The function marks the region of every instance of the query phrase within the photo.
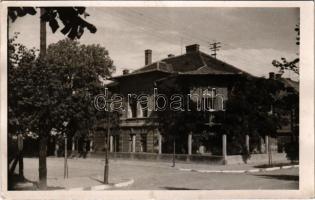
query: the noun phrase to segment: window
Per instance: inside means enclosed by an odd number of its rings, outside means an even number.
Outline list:
[[[132,99],[129,103],[128,107],[128,111],[127,118],[133,118],[137,117],[137,104],[136,100]]]
[[[141,102],[140,105],[141,105],[142,113],[142,117],[148,117],[148,103],[146,102]]]
[[[215,109],[217,106],[217,100],[216,98],[217,92],[216,88],[211,88],[204,90],[203,94],[203,98],[201,99],[203,99],[202,104],[203,102],[203,108],[206,110],[211,111],[215,110]]]

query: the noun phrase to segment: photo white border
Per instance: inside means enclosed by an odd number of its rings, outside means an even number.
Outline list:
[[[283,198],[314,198],[314,2],[310,1],[210,1],[141,1],[19,1],[8,1],[6,2],[1,2],[1,38],[0,45],[1,43],[0,96],[0,125],[1,135],[0,139],[1,145],[1,194],[0,198],[7,199],[113,199],[195,199],[250,198]],[[299,171],[300,173],[299,190],[209,190],[187,191],[148,190],[92,191],[7,191],[7,65],[7,22],[6,20],[7,14],[6,10],[8,6],[75,6],[95,7],[188,7],[300,7],[300,12],[301,42],[300,49],[300,166]]]

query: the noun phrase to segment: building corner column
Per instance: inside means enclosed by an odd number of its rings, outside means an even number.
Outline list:
[[[192,133],[191,131],[188,135],[188,155],[191,155],[192,153]]]
[[[224,160],[224,164],[226,164],[227,160],[226,162],[227,156],[227,136],[228,135],[224,134],[222,136],[222,155]]]
[[[158,138],[158,154],[162,154],[162,136],[158,129],[157,128]]]
[[[89,151],[89,152],[93,152],[94,147],[93,144],[93,138],[92,140],[91,138],[90,142],[89,146],[90,144]]]
[[[249,154],[250,151],[250,141],[249,143],[250,139],[250,138],[248,134],[245,136],[245,141],[246,149]]]
[[[113,148],[114,150],[113,145],[113,136],[111,134],[110,139],[110,152],[113,152]]]
[[[132,137],[132,152],[135,153],[136,151],[136,134],[133,134]]]
[[[75,151],[75,139],[76,138],[72,137],[72,151]]]

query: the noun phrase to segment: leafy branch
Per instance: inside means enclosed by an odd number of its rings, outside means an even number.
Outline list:
[[[83,19],[90,15],[86,11],[86,7],[45,7],[45,12],[39,17],[43,20],[48,23],[53,33],[54,33],[58,30],[60,26],[60,21],[64,27],[59,31],[72,40],[77,38],[78,40],[83,34],[86,27],[91,33],[95,33],[98,29],[92,24]],[[26,15],[35,15],[37,12],[34,7],[10,7],[8,10],[8,15],[10,19],[14,22],[18,17],[22,17]]]

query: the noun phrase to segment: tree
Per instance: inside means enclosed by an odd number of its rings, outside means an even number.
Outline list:
[[[225,111],[219,110],[210,113],[204,110],[200,111],[196,110],[196,106],[194,102],[185,98],[184,97],[183,108],[187,108],[187,104],[191,105],[191,111],[184,110],[182,111],[175,111],[168,108],[162,112],[158,112],[161,131],[164,135],[165,143],[171,144],[171,141],[176,138],[176,153],[183,153],[180,149],[187,147],[187,136],[189,132],[197,133],[200,136],[193,141],[201,140],[206,144],[211,142],[211,140],[219,140],[221,135],[226,134],[229,141],[229,154],[247,154],[247,159],[250,154],[251,150],[258,146],[259,138],[267,135],[272,137],[276,137],[276,131],[279,126],[279,117],[276,113],[271,112],[277,101],[276,96],[283,86],[279,81],[253,77],[239,76],[231,87],[230,93],[227,101]],[[185,81],[178,79],[173,79],[176,81],[167,81],[159,84],[159,90],[168,97],[175,93],[184,95],[190,93],[189,88]],[[245,135],[251,136],[252,141],[256,141],[256,145],[251,145],[250,151],[246,153],[245,139]],[[206,126],[209,122],[209,115],[212,115],[212,127]],[[212,144],[209,147],[213,148],[213,152],[220,153],[220,150],[214,149]],[[210,140],[210,133],[215,133]],[[171,148],[166,150],[170,152]]]
[[[82,19],[79,15],[83,15],[85,17],[90,15],[85,12],[85,7],[49,7],[43,8],[43,6],[40,10],[40,56],[45,58],[46,52],[46,21],[48,23],[54,33],[59,27],[59,22],[55,19],[60,19],[64,27],[61,31],[64,35],[68,34],[67,36],[71,39],[80,38],[84,32],[84,28],[87,28],[91,33],[95,33],[97,30],[95,26]],[[8,10],[8,15],[10,19],[14,22],[18,17],[22,17],[28,14],[32,15],[36,15],[36,9],[32,7],[10,7]],[[45,154],[40,153],[39,169],[40,187],[42,188],[46,188],[46,179],[47,175],[46,160],[46,151]],[[41,152],[45,151],[46,137],[41,137],[42,141],[40,143],[42,147]]]
[[[292,71],[297,74],[299,74],[299,65],[298,67],[299,62],[299,58],[297,58],[293,59],[295,60],[289,61],[285,58],[283,57],[282,56],[281,61],[275,60],[272,61],[272,65],[279,69],[279,72],[283,74],[286,70]],[[300,46],[300,29],[299,24],[297,24],[295,29],[294,29],[297,33],[296,41],[296,45]]]
[[[98,117],[100,118],[104,117],[104,113],[95,113],[95,109],[91,103],[92,97],[103,92],[103,80],[108,77],[115,71],[115,67],[109,55],[107,50],[99,45],[82,45],[76,40],[65,39],[49,46],[47,50],[46,61],[49,64],[54,64],[65,68],[64,74],[67,80],[67,84],[72,93],[72,103],[71,110],[75,111],[69,123],[68,128],[71,132],[72,137],[77,130],[85,130],[80,132],[81,134],[89,132],[87,130],[93,126]]]
[[[27,66],[35,60],[36,56],[35,54],[36,50],[34,49],[27,49],[24,45],[14,42],[18,36],[17,32],[13,37],[8,40],[8,94],[8,99],[11,101],[8,101],[8,153],[8,165],[9,187],[13,186],[12,185],[12,179],[14,176],[14,172],[17,162],[19,162],[19,178],[24,179],[23,161],[23,154],[22,150],[17,148],[11,140],[14,136],[18,138],[18,141],[23,141],[27,129],[26,124],[24,124],[22,120],[23,118],[18,111],[19,109],[18,100],[14,98],[14,93],[19,92],[20,85],[17,84],[18,80],[16,79],[18,72],[17,68],[21,65],[25,65]],[[10,169],[10,167],[9,167],[12,160],[13,162]]]
[[[299,131],[298,127],[299,119],[299,94],[297,90],[292,87],[290,87],[286,86],[282,92],[280,94],[278,98],[279,100],[276,105],[277,109],[277,113],[282,116],[288,116],[286,117],[282,117],[281,124],[282,125],[286,126],[290,125],[291,134],[291,138],[290,142],[289,142],[284,145],[284,149],[287,155],[287,158],[292,161],[298,161],[299,159]]]
[[[201,133],[205,127],[208,117],[207,113],[203,111],[197,111],[197,103],[190,99],[186,98],[186,95],[190,92],[188,87],[187,82],[179,77],[172,79],[168,80],[158,83],[158,88],[159,93],[164,94],[168,100],[172,100],[172,95],[176,94],[176,99],[182,98],[179,105],[179,101],[178,103],[171,105],[172,103],[168,102],[165,110],[157,112],[158,116],[158,122],[160,126],[160,131],[163,135],[164,140],[163,145],[164,152],[172,153],[187,153],[187,137],[190,132],[197,133]],[[162,105],[163,105],[163,102],[157,102]],[[175,110],[174,107],[180,108]],[[189,106],[189,110],[187,109]]]
[[[245,142],[245,135],[251,136],[252,140],[257,141],[256,146],[258,145],[259,137],[269,136],[274,137],[276,136],[276,132],[280,125],[279,121],[281,117],[274,112],[274,108],[278,100],[275,98],[283,86],[279,81],[262,78],[247,78],[245,77],[240,79],[232,88],[227,104],[226,111],[223,116],[216,116],[216,120],[222,122],[222,131],[227,134],[231,141],[229,143],[234,146],[233,151],[229,153],[242,153],[246,158],[246,154],[250,155],[251,151],[255,146],[253,143],[249,152],[246,151]]]
[[[102,77],[110,76],[114,69],[113,62],[108,55],[108,51],[104,48],[98,45],[80,45],[77,41],[63,40],[48,47],[46,57],[42,57],[27,65],[20,65],[16,68],[16,72],[13,77],[16,81],[13,87],[19,89],[13,90],[11,98],[17,102],[17,113],[22,117],[21,121],[26,125],[29,130],[37,134],[39,138],[39,185],[41,189],[45,189],[47,184],[46,152],[47,148],[47,139],[53,129],[59,132],[65,131],[69,133],[69,130],[77,127],[88,129],[92,127],[96,119],[96,110],[93,105],[93,96],[102,92]],[[66,131],[64,125],[64,122],[69,122]]]
[[[295,93],[289,92],[286,91],[284,96],[282,96],[281,103],[279,103],[279,107],[283,109],[282,110],[291,112],[290,113],[290,118],[291,128],[292,134],[291,141],[285,145],[285,152],[287,153],[287,157],[292,161],[300,159],[299,158],[299,141],[297,140],[298,130],[295,129],[294,124],[296,122],[298,122],[298,117],[293,115],[298,115],[299,111],[299,95]],[[287,59],[285,58],[281,58],[281,61],[274,60],[272,61],[272,65],[279,69],[280,73],[285,73],[283,72],[287,70],[292,71],[297,74],[299,74],[299,58],[295,58],[295,59],[291,61],[287,61]],[[296,39],[296,45],[299,46],[300,44],[300,26],[301,25],[297,24],[294,30],[297,34]]]
[[[18,101],[14,97],[15,94],[19,92],[20,85],[18,85],[18,81],[17,76],[18,78],[19,69],[18,71],[19,66],[29,66],[35,62],[36,56],[36,49],[28,49],[22,44],[15,42],[17,38],[19,33],[15,33],[13,37],[8,40],[8,89],[9,87],[8,95],[8,99],[11,99],[8,102],[8,112],[9,110],[8,126],[9,134],[14,134],[25,131],[26,127],[22,126],[25,124],[19,119],[18,108]]]

